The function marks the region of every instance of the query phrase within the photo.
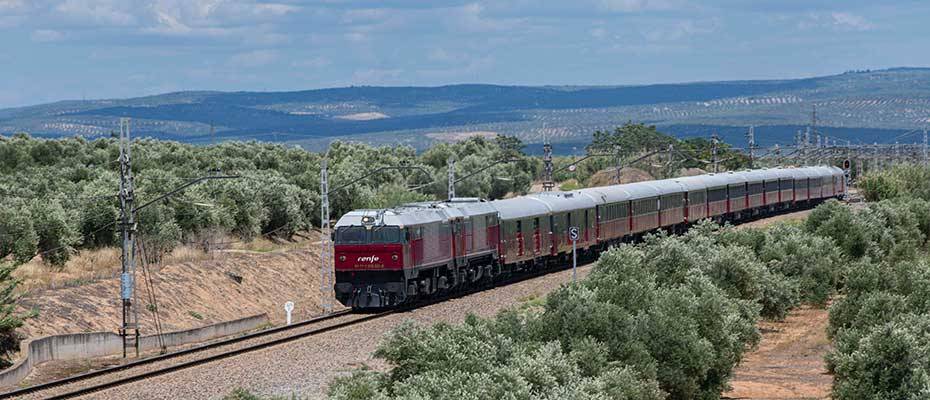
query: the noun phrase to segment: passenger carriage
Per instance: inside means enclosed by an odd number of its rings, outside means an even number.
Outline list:
[[[660,227],[669,229],[676,231],[682,227],[685,221],[685,190],[681,184],[673,180],[658,180],[645,183],[655,188],[659,196],[659,216],[658,223]]]
[[[711,218],[721,219],[725,218],[730,211],[729,207],[728,188],[730,181],[725,174],[707,174],[698,176],[706,186],[707,190],[707,216]]]
[[[499,212],[500,232],[499,256],[502,264],[513,264],[533,262],[538,258],[547,254],[550,246],[550,233],[549,208],[544,202],[524,196],[508,199],[492,201],[488,203]]]
[[[765,189],[765,181],[766,175],[763,170],[751,170],[733,173],[739,175],[740,175],[746,179],[746,206],[753,215],[758,214],[766,204]]]
[[[767,169],[768,173],[778,178],[778,206],[775,208],[779,210],[790,207],[793,202],[795,197],[794,192],[795,177],[792,171],[780,168]]]
[[[582,189],[578,191],[593,198],[596,203],[596,240],[600,243],[619,241],[631,232],[631,223],[630,202],[632,195],[624,189],[624,184],[592,188]]]
[[[593,197],[579,191],[570,192],[546,192],[525,196],[530,199],[534,199],[544,203],[550,210],[548,227],[550,227],[549,254],[553,256],[572,252],[572,242],[569,236],[569,230],[572,226],[579,228],[579,237],[575,245],[580,249],[585,249],[597,243],[595,231],[596,227],[596,203]]]
[[[660,192],[654,186],[644,182],[621,185],[624,190],[631,194],[631,227],[630,232],[633,234],[640,234],[659,228],[659,200]]]
[[[728,172],[721,175],[727,179],[728,199],[728,212],[731,217],[738,219],[741,215],[743,211],[747,209],[748,205],[748,191],[747,186],[748,180],[743,174],[732,172]]]
[[[708,217],[707,194],[707,187],[703,176],[694,176],[671,179],[681,186],[684,191],[684,196],[685,206],[683,210],[685,223],[693,223]]]
[[[809,177],[806,171],[799,169],[792,169],[791,172],[793,180],[794,195],[793,196],[793,202],[800,202],[808,200],[808,181]]]

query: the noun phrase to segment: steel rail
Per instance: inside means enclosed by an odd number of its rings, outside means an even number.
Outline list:
[[[84,373],[3,393],[0,393],[0,400],[47,390],[114,373],[179,357],[234,344],[253,339],[303,327],[320,322],[351,314],[351,310],[343,310],[328,315],[312,318],[292,324],[263,330],[194,347],[134,361],[128,363],[105,368]]]

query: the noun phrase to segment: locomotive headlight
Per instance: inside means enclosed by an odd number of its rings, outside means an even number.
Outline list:
[[[344,262],[346,259],[345,255],[340,255],[339,257],[339,261]]]
[[[397,259],[399,258],[397,254],[393,254],[392,256],[392,260],[395,261],[399,260]]]

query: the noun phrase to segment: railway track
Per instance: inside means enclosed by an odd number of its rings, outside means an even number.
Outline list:
[[[279,345],[328,332],[349,327],[390,315],[413,310],[420,307],[470,295],[495,287],[505,286],[571,268],[571,264],[512,276],[500,282],[453,293],[386,311],[371,314],[357,313],[346,310],[284,326],[264,330],[191,348],[101,369],[0,394],[0,399],[27,397],[53,400],[74,398],[109,389],[223,359]],[[591,262],[590,258],[579,258],[579,267]],[[342,317],[347,320],[330,323]]]
[[[354,314],[349,310],[343,310],[331,314],[302,321],[290,325],[273,328],[219,341],[105,368],[15,390],[0,394],[0,399],[16,398],[29,395],[42,398],[57,399],[71,398],[174,371],[200,364],[284,343],[290,341],[359,323],[381,316],[381,314],[362,315]],[[146,371],[119,377],[102,383],[97,383],[62,393],[55,393],[55,389],[62,388],[125,372],[142,370]],[[326,324],[327,322],[352,316],[360,317],[333,324]],[[164,367],[158,364],[169,364]]]

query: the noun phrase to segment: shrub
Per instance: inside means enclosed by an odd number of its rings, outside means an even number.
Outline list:
[[[799,291],[802,299],[815,304],[824,305],[842,277],[840,252],[832,240],[807,233],[798,226],[786,224],[780,224],[774,226],[766,231],[765,245],[760,255],[761,260],[765,262],[772,274],[778,274],[797,281]]]
[[[930,395],[930,315],[907,314],[901,316],[894,321],[875,326],[859,341],[858,349],[854,352],[840,353],[834,358],[835,382],[833,390],[833,397],[838,400],[857,399],[923,399]]]
[[[869,173],[860,180],[858,186],[868,201],[877,201],[901,197],[916,198],[930,201],[930,167],[915,165],[897,165],[887,170]]]

